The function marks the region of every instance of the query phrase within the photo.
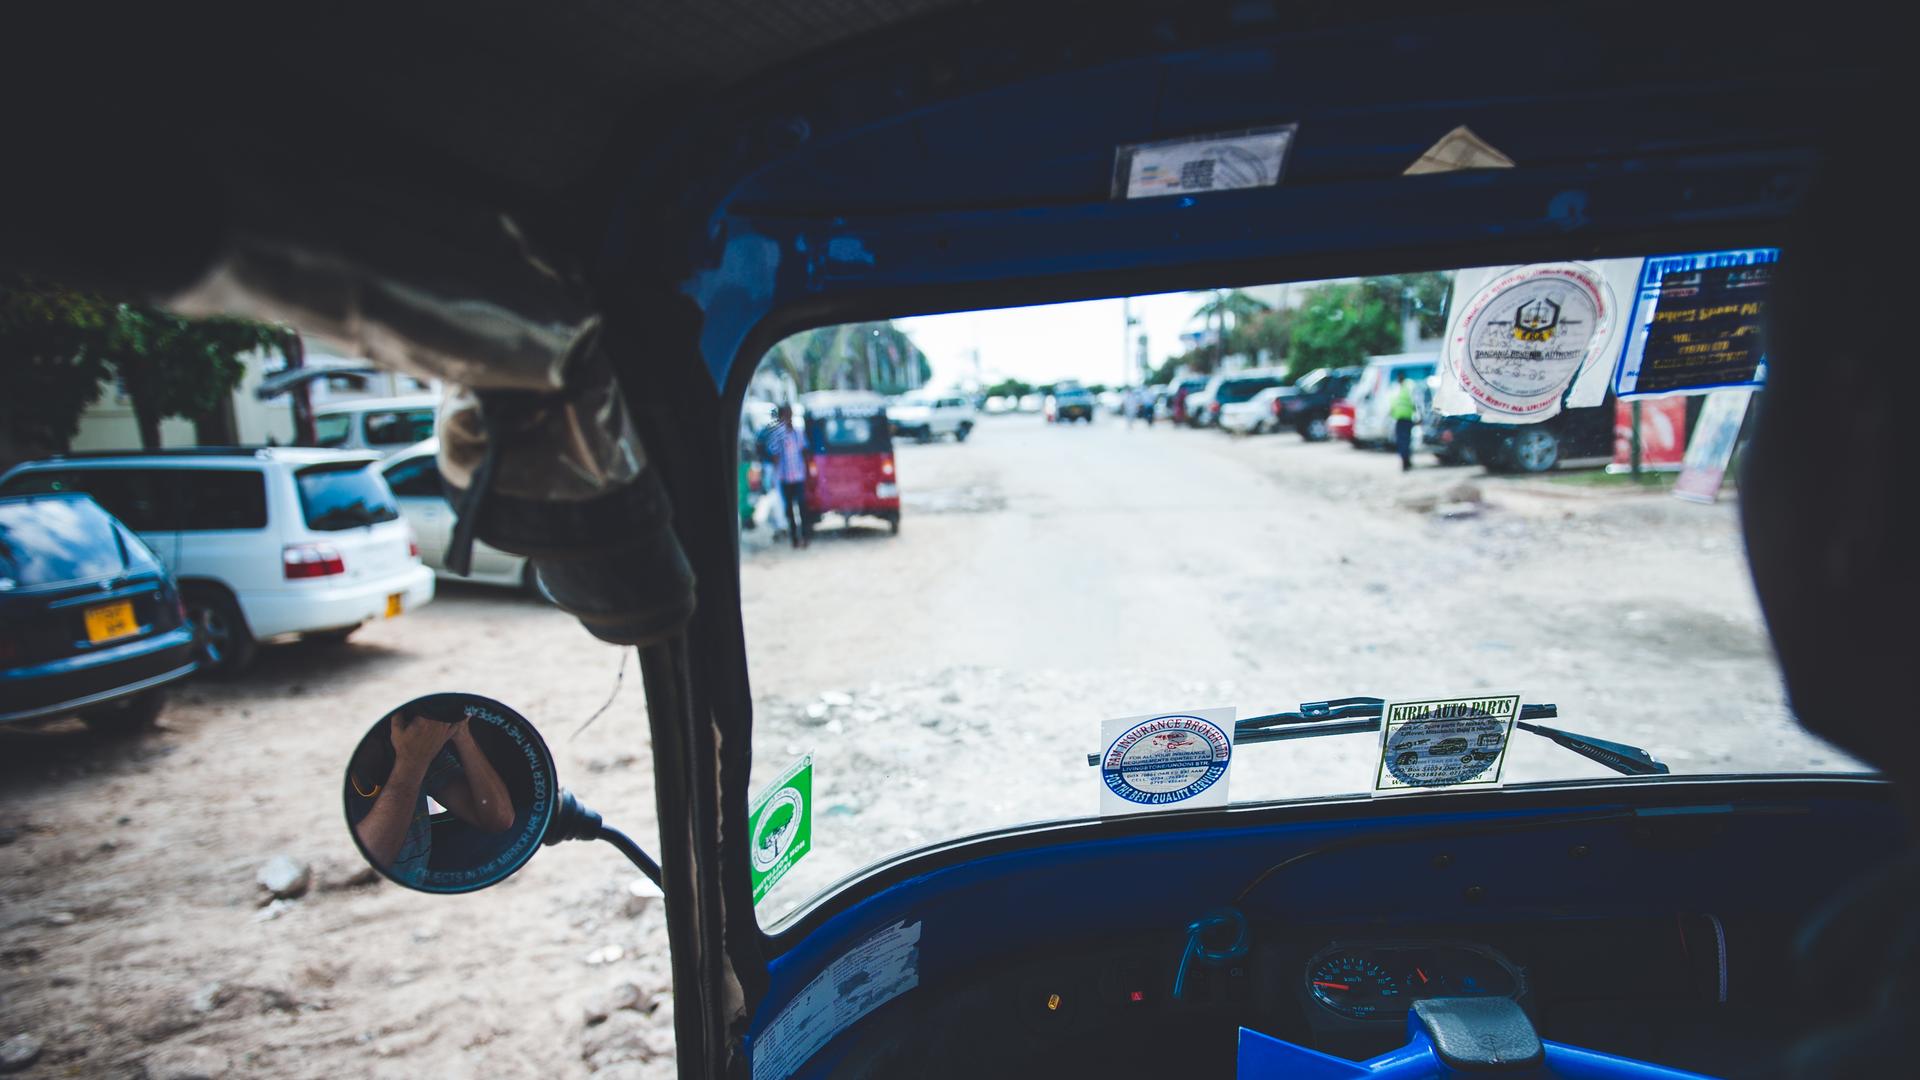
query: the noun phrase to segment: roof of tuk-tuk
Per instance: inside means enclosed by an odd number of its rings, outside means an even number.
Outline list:
[[[413,288],[458,281],[473,302],[547,321],[578,319],[583,297],[614,297],[635,283],[671,281],[701,309],[703,365],[723,385],[781,332],[835,321],[1320,276],[1654,251],[1759,236],[1794,210],[1818,164],[1821,133],[1874,86],[1876,37],[1844,17],[1797,20],[1788,34],[1748,5],[1470,3],[1455,6],[1178,0],[1079,2],[892,0],[677,4],[347,4],[273,32],[276,14],[203,8],[101,13],[84,2],[35,10],[37,50],[4,77],[67,86],[72,69],[98,76],[30,111],[10,138],[35,165],[7,177],[26,192],[0,208],[17,239],[0,258],[57,274],[66,267],[176,286],[205,270],[210,235],[322,237],[337,257]],[[1279,185],[1193,197],[1114,198],[1115,153],[1126,144],[1279,124],[1298,125]],[[1420,153],[1463,124],[1517,163],[1515,168],[1403,176]],[[265,78],[230,84],[231,59],[270,39],[277,72],[327,71],[352,56],[354,79]],[[167,124],[115,125],[116,137],[33,151],[64,133],[97,130],[132,98]],[[118,34],[80,33],[98,19]]]

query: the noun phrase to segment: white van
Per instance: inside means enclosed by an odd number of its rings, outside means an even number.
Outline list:
[[[1404,372],[1414,383],[1416,398],[1423,416],[1427,408],[1426,380],[1438,371],[1439,355],[1431,353],[1413,353],[1371,357],[1347,395],[1355,413],[1351,441],[1358,447],[1392,445],[1394,430],[1390,412],[1395,372]],[[1417,426],[1421,416],[1415,416]]]
[[[315,405],[315,433],[317,446],[336,449],[373,450],[385,455],[395,454],[434,435],[434,423],[439,400],[434,394],[389,398],[346,400]]]
[[[189,615],[198,625],[205,654],[202,669],[229,675],[248,666],[263,639],[292,634],[340,642],[369,620],[397,617],[434,599],[434,576],[420,561],[414,539],[371,453],[302,448],[200,449],[59,457],[21,464],[0,477],[0,494],[83,490],[140,537],[177,581]]]

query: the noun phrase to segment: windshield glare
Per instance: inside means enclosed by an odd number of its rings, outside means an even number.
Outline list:
[[[1232,709],[1238,721],[1338,698],[1516,694],[1541,725],[1644,750],[1676,775],[1858,770],[1854,761],[1806,735],[1790,717],[1745,563],[1737,516],[1745,396],[1720,430],[1723,477],[1702,502],[1674,497],[1682,457],[1713,396],[1649,398],[1640,404],[1640,474],[1632,473],[1631,410],[1611,390],[1620,348],[1608,346],[1599,376],[1578,351],[1566,385],[1594,398],[1537,423],[1426,424],[1459,404],[1431,368],[1447,336],[1450,291],[1487,270],[1245,288],[1223,346],[1188,293],[893,321],[900,364],[870,369],[832,353],[832,327],[783,348],[820,366],[753,380],[804,394],[854,370],[881,394],[916,385],[1013,401],[1070,377],[1100,396],[1092,423],[1066,422],[1034,409],[982,413],[968,437],[896,446],[892,473],[840,487],[809,483],[812,544],[795,549],[761,527],[742,532],[743,613],[755,699],[754,786],[760,792],[802,755],[813,756],[811,850],[758,906],[770,926],[838,879],[900,852],[1012,825],[1101,814],[1101,722],[1179,710]],[[1383,745],[1379,730],[1235,745],[1228,783],[1233,804],[1368,794],[1381,774]],[[1352,374],[1377,356],[1414,375],[1402,401],[1387,363],[1366,367],[1343,415],[1322,399],[1252,434],[1182,411],[1174,396],[1105,391],[1196,388],[1215,375],[1222,403],[1299,376],[1305,390]],[[1487,331],[1489,376],[1515,395],[1553,396],[1533,378],[1562,328],[1545,305]],[[1506,742],[1498,782],[1640,782],[1545,736],[1516,730]],[[1491,754],[1471,730],[1395,749],[1477,774]],[[897,491],[898,533],[867,498],[878,484]],[[764,488],[746,495],[757,524],[778,523]],[[1409,410],[1410,469],[1400,464],[1396,410]],[[1147,345],[1119,349],[1129,311]]]

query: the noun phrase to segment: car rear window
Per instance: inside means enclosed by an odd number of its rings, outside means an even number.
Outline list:
[[[340,462],[307,467],[295,474],[305,520],[309,528],[319,531],[338,531],[394,520],[399,516],[395,499],[386,482],[370,464],[361,462]]]
[[[49,498],[39,499],[0,500],[0,590],[46,586],[107,577],[133,567],[151,565],[154,559],[138,541],[119,528],[111,517],[89,498]]]
[[[366,443],[375,446],[409,446],[431,437],[434,430],[435,411],[429,408],[370,412],[365,417]]]
[[[1261,390],[1278,385],[1280,380],[1276,378],[1263,377],[1261,378],[1230,380],[1222,384],[1216,394],[1216,401],[1222,404],[1234,404],[1249,400]]]
[[[809,416],[806,425],[809,444],[815,452],[839,453],[884,449],[884,424],[878,423],[875,415],[850,415],[839,413]]]

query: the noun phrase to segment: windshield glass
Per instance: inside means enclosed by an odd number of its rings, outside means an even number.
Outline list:
[[[304,516],[308,527],[320,531],[337,531],[394,520],[399,516],[398,507],[386,482],[372,466],[363,462],[342,462],[305,468],[296,475]]]
[[[97,504],[85,498],[0,499],[0,589],[32,588],[103,578],[152,561],[142,545],[124,534]]]
[[[860,452],[879,447],[884,441],[884,420],[875,414],[853,414],[834,412],[808,417],[807,426],[810,448],[819,453],[843,453]]]
[[[742,532],[743,610],[755,700],[754,791],[765,789],[810,754],[810,847],[758,905],[770,926],[839,879],[903,851],[1022,823],[1102,815],[1111,799],[1105,721],[1229,709],[1226,727],[1348,696],[1407,703],[1461,696],[1453,728],[1382,738],[1379,700],[1329,709],[1347,728],[1331,735],[1278,718],[1236,731],[1225,799],[1234,805],[1426,787],[1432,777],[1510,785],[1548,781],[1659,782],[1636,748],[1673,775],[1858,770],[1856,762],[1805,734],[1790,718],[1745,562],[1737,520],[1747,389],[1620,400],[1624,364],[1682,354],[1641,306],[1642,260],[1576,265],[1572,278],[1614,305],[1606,326],[1573,293],[1502,291],[1494,268],[1248,289],[1224,341],[1192,335],[1201,299],[1187,293],[894,321],[915,381],[969,392],[1074,379],[1105,389],[1193,386],[1203,373],[1261,368],[1286,377],[1405,356],[1369,370],[1375,394],[1333,435],[1287,424],[1247,436],[1162,407],[1132,412],[1102,401],[1093,424],[1061,425],[1026,412],[982,413],[970,439],[896,447],[898,527],[857,499],[810,487],[813,543],[797,550],[762,528]],[[860,366],[833,354],[831,328],[783,351],[819,361],[798,375],[822,382]],[[1170,771],[1208,747],[1188,730],[1160,734]],[[1457,370],[1432,365],[1460,319],[1476,344]],[[1260,376],[1230,376],[1219,385],[1224,401],[1266,385]],[[1438,412],[1481,415],[1477,424],[1424,425]],[[757,520],[766,523],[775,496],[753,493]],[[1517,716],[1486,728],[1510,694]],[[1148,349],[1121,332],[1129,311]],[[1680,476],[1690,443],[1701,467]],[[1395,440],[1412,440],[1404,472]]]

